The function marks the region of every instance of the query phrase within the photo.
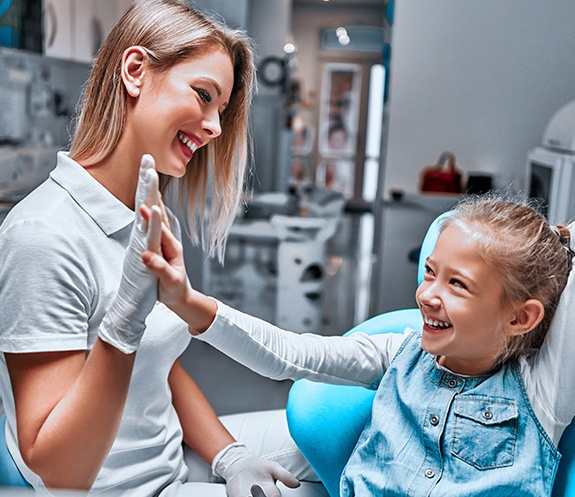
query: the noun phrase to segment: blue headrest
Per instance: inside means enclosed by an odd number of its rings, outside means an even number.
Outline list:
[[[425,272],[425,262],[428,256],[432,253],[438,238],[443,220],[450,215],[450,210],[440,215],[432,222],[427,231],[421,246],[418,267],[418,284],[420,284],[423,280]]]

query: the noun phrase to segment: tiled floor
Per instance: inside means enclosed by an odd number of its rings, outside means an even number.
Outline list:
[[[322,335],[340,335],[367,317],[367,299],[371,266],[371,235],[372,215],[366,214],[361,216],[348,214],[344,216],[335,236],[327,243],[325,268],[326,279],[322,320],[323,324]],[[203,342],[193,340],[188,349],[181,359],[183,365],[200,386],[218,414],[223,414],[285,407],[291,381],[275,381],[264,378],[233,361]]]

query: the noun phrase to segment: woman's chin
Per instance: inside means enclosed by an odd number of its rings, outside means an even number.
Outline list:
[[[157,167],[157,171],[162,174],[168,176],[178,179],[183,177],[186,173],[187,169],[187,163],[185,164],[175,162],[175,163],[168,167]]]

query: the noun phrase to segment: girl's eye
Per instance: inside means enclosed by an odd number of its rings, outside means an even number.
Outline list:
[[[210,103],[212,100],[212,98],[210,94],[204,90],[200,89],[198,89],[197,92],[200,97],[201,100],[206,103]]]
[[[433,276],[434,275],[433,271],[430,267],[430,266],[426,264],[424,267],[425,271],[425,275]]]
[[[457,279],[451,279],[450,283],[455,286],[460,287],[460,288],[465,289],[467,288],[465,284],[459,280]]]

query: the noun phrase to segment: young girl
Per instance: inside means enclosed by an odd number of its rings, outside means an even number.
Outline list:
[[[148,250],[144,255],[144,263],[160,277],[160,297],[189,323],[191,332],[259,373],[274,378],[308,379],[333,383],[359,385],[377,389],[372,414],[344,470],[340,487],[342,496],[410,495],[479,496],[550,495],[559,458],[556,445],[575,411],[575,396],[562,394],[575,390],[575,374],[568,368],[575,342],[565,315],[572,288],[564,296],[552,333],[546,334],[571,270],[572,256],[567,229],[550,227],[544,218],[529,206],[493,195],[465,200],[446,219],[432,254],[427,258],[425,278],[415,294],[425,324],[420,332],[408,330],[402,335],[386,334],[368,336],[359,332],[346,337],[327,337],[286,332],[189,290],[182,267],[181,250],[167,229],[163,229],[164,258]]]
[[[270,497],[279,496],[275,479],[295,487],[299,482],[278,463],[254,456],[224,427],[199,389],[177,360],[191,340],[185,324],[156,299],[157,279],[143,266],[141,255],[148,241],[142,221],[133,213],[142,154],[149,153],[156,159],[161,187],[177,178],[188,203],[191,234],[202,232],[208,173],[212,179],[211,218],[205,242],[211,252],[221,254],[240,194],[246,162],[247,122],[255,75],[254,57],[248,37],[192,9],[186,0],[138,0],[114,28],[97,55],[86,89],[83,106],[69,153],[60,153],[49,179],[13,209],[0,228],[0,391],[7,418],[6,443],[21,473],[40,495],[50,495],[49,489],[90,489],[95,493],[111,490],[124,496],[187,495],[245,497],[253,484]],[[157,179],[150,156],[143,159],[136,204],[157,205]],[[271,459],[299,464],[305,462],[291,441],[292,445],[268,446]],[[186,483],[199,472],[211,473],[209,463],[213,468],[212,481],[226,482],[226,486]],[[179,224],[166,209],[162,217],[178,234]]]

